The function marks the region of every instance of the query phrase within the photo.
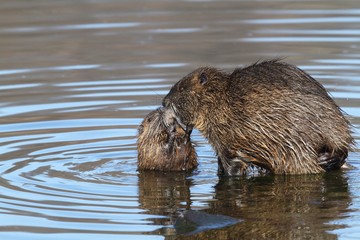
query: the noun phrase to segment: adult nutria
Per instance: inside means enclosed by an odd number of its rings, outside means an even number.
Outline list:
[[[353,142],[349,121],[343,116],[342,112],[321,84],[306,73],[295,66],[276,60],[272,60],[258,63],[242,69],[235,69],[233,73],[228,74],[211,67],[198,68],[175,84],[163,101],[163,105],[173,109],[179,121],[190,129],[194,127],[199,129],[216,151],[219,161],[219,174],[238,175],[244,174],[247,167],[252,164],[266,169],[275,174],[295,174],[318,173],[333,169],[339,169],[344,163]]]
[[[177,171],[190,170],[194,168],[198,165],[196,152],[192,143],[190,140],[190,135],[191,131],[184,131],[182,127],[180,127],[175,118],[174,112],[170,109],[162,107],[149,113],[138,128],[138,139],[137,143],[138,155],[138,170],[150,170]]]

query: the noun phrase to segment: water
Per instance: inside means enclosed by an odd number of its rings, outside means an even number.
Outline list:
[[[286,56],[286,61],[298,65],[324,84],[344,111],[348,113],[354,128],[354,136],[359,142],[360,108],[360,30],[360,6],[357,0],[335,1],[311,1],[305,2],[273,0],[265,1],[102,1],[93,0],[73,1],[8,0],[1,3],[0,14],[0,175],[0,239],[237,239],[358,239],[360,235],[360,169],[358,147],[349,157],[349,162],[357,168],[352,170],[321,175],[282,177],[263,177],[244,179],[219,179],[216,175],[217,163],[211,148],[196,130],[193,135],[200,161],[198,169],[191,174],[141,173],[136,172],[136,128],[146,114],[160,105],[162,98],[177,80],[198,66],[213,65],[228,71],[264,59]],[[220,224],[192,234],[179,235],[174,227],[179,211],[190,209],[208,214],[219,214],[239,219],[239,223],[224,227]]]

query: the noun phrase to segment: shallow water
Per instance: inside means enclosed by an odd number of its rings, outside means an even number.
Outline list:
[[[358,147],[349,157],[349,162],[357,168],[351,170],[321,175],[282,177],[260,177],[244,179],[216,177],[217,161],[211,148],[196,130],[193,135],[200,161],[198,169],[190,174],[142,173],[136,172],[136,128],[146,114],[160,105],[162,98],[177,80],[198,66],[214,65],[227,71],[264,59],[286,56],[286,61],[298,65],[324,84],[336,101],[349,116],[354,127],[354,136],[359,142],[360,107],[360,6],[358,1],[235,1],[103,1],[95,0],[73,1],[8,0],[1,3],[0,14],[0,195],[0,239],[7,239],[180,239],[360,239],[360,169]],[[239,223],[224,227],[220,224],[192,234],[179,235],[174,227],[179,212],[186,209],[198,210],[214,215],[219,214],[239,219]]]

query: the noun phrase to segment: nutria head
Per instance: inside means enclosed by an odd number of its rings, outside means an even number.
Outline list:
[[[213,108],[215,108],[221,104],[221,101],[227,101],[225,94],[228,82],[229,76],[223,72],[211,67],[201,67],[190,73],[175,84],[163,100],[163,106],[171,108],[175,112],[178,122],[186,126],[190,129],[194,126],[201,129],[202,121],[204,116],[208,116],[207,112]],[[224,97],[219,100],[213,96],[215,95],[224,96]]]
[[[149,113],[138,128],[138,139],[137,143],[138,155],[138,166],[139,170],[152,170],[175,171],[189,170],[194,168],[198,165],[197,160],[197,156],[193,144],[191,143],[190,136],[191,131],[184,131],[177,121],[174,113],[171,109],[163,107]]]

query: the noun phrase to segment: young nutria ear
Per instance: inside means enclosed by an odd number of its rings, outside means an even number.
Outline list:
[[[138,129],[138,133],[139,135],[143,134],[144,130],[144,126],[142,125],[143,124],[139,125]]]
[[[200,84],[204,85],[203,84],[208,80],[206,73],[202,72],[204,73],[201,73],[199,78]]]

